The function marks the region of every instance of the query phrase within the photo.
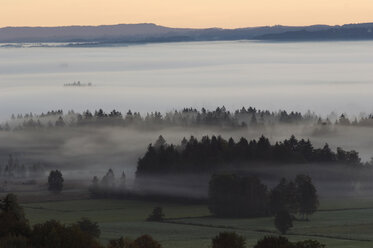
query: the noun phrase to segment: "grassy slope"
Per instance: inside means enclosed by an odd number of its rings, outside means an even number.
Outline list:
[[[240,219],[222,219],[207,217],[209,213],[207,207],[203,205],[185,205],[155,202],[150,202],[119,200],[77,200],[73,201],[49,202],[24,204],[26,213],[32,224],[42,222],[53,218],[68,223],[73,222],[84,216],[99,222],[102,230],[102,240],[106,240],[123,236],[135,237],[145,233],[150,234],[162,242],[165,248],[208,247],[213,236],[224,230],[237,231],[247,238],[249,246],[255,243],[257,239],[275,231],[272,218]],[[288,237],[292,240],[317,239],[331,247],[351,248],[356,247],[373,247],[373,242],[358,240],[373,240],[373,219],[369,218],[373,215],[373,201],[369,199],[354,199],[349,201],[344,200],[322,201],[321,210],[313,215],[310,222],[294,222],[295,226]],[[162,206],[167,217],[171,223],[151,223],[143,221],[155,206]]]

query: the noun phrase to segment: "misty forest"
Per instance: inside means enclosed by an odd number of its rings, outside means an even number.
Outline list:
[[[372,17],[373,1],[364,0],[296,1],[250,1],[234,0],[226,1],[116,0],[99,1],[77,0],[53,1],[2,0],[0,4],[0,248],[373,248],[373,23],[366,22]]]
[[[184,247],[186,241],[177,234],[174,241],[162,241],[165,232],[175,224],[184,237],[204,235],[200,247],[273,247],[278,243],[285,247],[336,247],[343,241],[369,244],[369,237],[360,234],[359,238],[343,238],[343,230],[324,234],[318,230],[324,217],[330,221],[347,211],[355,211],[354,203],[363,211],[370,211],[373,183],[372,137],[373,115],[350,118],[345,114],[332,113],[323,117],[312,112],[258,110],[252,106],[230,111],[223,106],[212,110],[189,108],[162,113],[158,111],[143,114],[129,110],[123,114],[119,111],[87,110],[80,113],[73,111],[53,110],[42,113],[13,114],[1,124],[0,135],[1,220],[0,241],[1,247],[49,247],[57,243],[62,247]],[[122,234],[112,233],[111,228],[119,229]]]

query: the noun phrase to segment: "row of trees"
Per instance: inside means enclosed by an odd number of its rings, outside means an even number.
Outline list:
[[[276,112],[265,110],[258,110],[252,107],[242,108],[231,112],[223,106],[212,110],[190,108],[186,108],[169,112],[163,114],[157,111],[142,115],[138,112],[134,112],[129,110],[125,115],[115,109],[110,112],[106,112],[101,109],[92,112],[88,110],[81,113],[76,113],[71,110],[66,114],[61,110],[51,111],[37,115],[32,113],[23,115],[20,114],[11,116],[10,124],[6,123],[0,126],[0,130],[22,129],[50,127],[92,125],[117,125],[126,126],[133,125],[139,127],[156,127],[157,125],[168,126],[213,126],[231,128],[237,128],[249,126],[254,127],[266,125],[281,124],[292,124],[303,123],[323,125],[331,125],[354,126],[373,126],[373,115],[364,116],[358,119],[349,119],[345,113],[339,116],[334,116],[335,121],[332,123],[329,118],[324,119],[311,112],[303,114],[293,111],[289,112],[282,110]]]
[[[45,166],[41,163],[35,163],[27,165],[23,164],[25,163],[20,163],[18,159],[17,158],[10,154],[6,163],[2,165],[0,165],[0,177],[9,178],[7,179],[14,178],[19,178],[23,179],[28,178],[33,178],[38,177],[44,174],[45,170]]]
[[[257,177],[249,175],[225,174],[214,174],[209,183],[209,208],[212,214],[221,217],[256,217],[272,215],[276,215],[285,211],[291,214],[300,214],[304,220],[318,209],[318,198],[315,186],[314,186],[310,177],[305,175],[298,175],[293,182],[282,179],[278,185],[269,191],[267,186],[262,183]]]
[[[346,151],[341,148],[337,148],[337,152],[332,151],[327,143],[321,148],[314,148],[311,142],[303,139],[299,140],[292,136],[284,141],[271,144],[268,138],[262,136],[257,140],[247,140],[243,137],[237,142],[232,138],[226,140],[220,136],[205,136],[198,140],[192,136],[189,140],[184,138],[179,145],[168,145],[161,135],[154,145],[150,144],[144,156],[139,159],[136,176],[160,174],[192,172],[198,173],[215,171],[218,169],[239,165],[248,169],[253,163],[282,164],[307,164],[311,163],[340,164],[345,164],[357,166],[361,165],[361,160],[357,151]]]
[[[274,236],[266,236],[259,240],[254,246],[254,248],[325,248],[326,246],[315,240],[307,240],[295,242],[290,242],[286,237],[278,236],[280,237]],[[246,242],[244,237],[234,232],[223,232],[218,235],[212,239],[212,248],[246,248]]]
[[[200,111],[194,108],[185,108],[179,111],[177,110],[163,114],[157,111],[142,115],[138,112],[132,112],[130,109],[125,115],[116,110],[109,112],[105,112],[101,109],[92,112],[88,110],[81,113],[77,113],[70,111],[65,115],[62,110],[50,111],[45,114],[37,115],[33,114],[19,115],[12,115],[11,124],[17,124],[13,129],[36,128],[60,126],[70,125],[68,126],[101,125],[122,125],[126,126],[133,125],[138,127],[163,126],[211,126],[231,128],[237,128],[249,126],[254,127],[264,125],[270,125],[278,123],[289,123],[310,122],[315,123],[318,117],[310,112],[304,115],[298,112],[289,112],[285,111],[271,112],[267,110],[258,110],[252,107],[239,109],[232,112],[223,107],[219,107],[214,110],[207,110],[203,107]],[[9,123],[2,126],[3,130],[11,129]]]

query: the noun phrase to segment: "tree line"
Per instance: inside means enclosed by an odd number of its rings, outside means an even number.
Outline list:
[[[319,117],[310,112],[303,114],[299,112],[281,110],[276,112],[265,110],[258,110],[252,107],[238,109],[231,112],[224,107],[218,107],[214,110],[208,110],[204,108],[200,110],[193,108],[185,108],[181,110],[170,111],[163,114],[158,111],[147,113],[145,115],[129,110],[124,114],[114,109],[110,112],[106,112],[101,109],[96,110],[92,112],[88,110],[81,113],[77,113],[71,110],[65,114],[62,110],[50,111],[39,115],[30,113],[23,115],[20,114],[11,116],[11,120],[0,126],[0,130],[8,130],[31,129],[70,126],[103,125],[132,126],[147,128],[161,126],[189,126],[193,127],[204,126],[208,126],[224,128],[233,128],[258,127],[266,125],[271,125],[279,123],[316,123]]]
[[[309,111],[304,114],[294,111],[289,112],[284,110],[277,111],[261,110],[251,107],[238,109],[233,111],[229,111],[223,106],[213,110],[189,108],[167,112],[163,114],[158,111],[147,113],[145,115],[129,110],[124,114],[114,109],[108,113],[101,109],[93,111],[87,110],[81,113],[77,113],[71,110],[66,113],[61,110],[53,110],[38,115],[32,113],[12,115],[10,121],[0,125],[0,130],[8,131],[13,130],[31,129],[73,126],[100,125],[131,126],[142,128],[146,128],[162,126],[177,126],[188,127],[209,126],[223,128],[251,128],[275,125],[276,124],[312,124],[317,127],[334,125],[339,126],[373,126],[373,114],[352,119],[348,118],[346,114],[342,114],[338,117],[334,117],[334,123],[328,118],[323,118]]]
[[[161,135],[155,143],[149,145],[144,156],[139,158],[137,167],[136,176],[140,177],[146,175],[167,174],[191,172],[192,173],[213,172],[219,169],[234,168],[238,165],[242,168],[250,168],[256,164],[260,163],[271,164],[308,164],[312,163],[325,164],[342,164],[354,166],[362,166],[361,158],[356,150],[346,151],[341,148],[337,148],[336,152],[331,149],[327,143],[321,148],[315,148],[309,140],[299,140],[292,136],[284,141],[271,144],[268,138],[262,136],[258,139],[254,139],[249,141],[243,137],[236,141],[233,138],[225,139],[220,136],[205,136],[200,139],[191,136],[188,140],[184,138],[179,145],[167,144],[164,138]]]
[[[45,166],[41,163],[25,164],[20,162],[17,156],[10,154],[5,164],[0,165],[0,177],[11,179],[12,178],[19,178],[23,179],[28,178],[33,178],[38,177],[44,174],[45,170]]]

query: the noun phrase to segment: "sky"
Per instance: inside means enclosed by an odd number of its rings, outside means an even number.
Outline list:
[[[79,25],[94,25],[128,23],[155,23],[161,25],[173,27],[190,27],[195,28],[214,27],[231,28],[270,25],[296,25],[329,24],[329,25],[366,22],[373,22],[373,0],[249,0],[0,0],[0,27],[11,26],[56,26]]]

